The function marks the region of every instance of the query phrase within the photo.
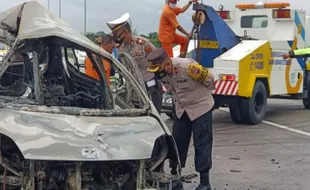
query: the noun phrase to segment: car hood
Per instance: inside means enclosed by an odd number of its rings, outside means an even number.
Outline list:
[[[80,116],[53,114],[13,110],[2,108],[0,110],[0,133],[4,134],[11,138],[17,145],[25,159],[44,160],[56,160],[79,161],[96,160],[100,161],[119,160],[132,160],[147,159],[151,157],[152,152],[155,141],[159,136],[166,134],[156,119],[150,116],[134,117],[102,117]]]

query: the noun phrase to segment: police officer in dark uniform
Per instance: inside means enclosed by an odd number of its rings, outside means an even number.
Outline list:
[[[131,28],[128,22],[130,14],[126,13],[119,18],[113,21],[107,22],[108,27],[111,29],[114,37],[114,41],[118,44],[120,44],[119,50],[122,52],[124,51],[130,54],[136,62],[139,68],[146,86],[147,90],[151,97],[153,103],[159,113],[161,113],[162,101],[163,95],[162,86],[159,80],[154,79],[154,74],[147,71],[149,64],[147,60],[147,56],[156,48],[150,41],[142,37],[139,37],[132,34]]]
[[[195,170],[200,173],[200,183],[196,190],[211,190],[211,187],[209,179],[209,174],[212,164],[212,147],[213,143],[212,116],[212,109],[214,104],[214,100],[211,91],[215,89],[213,76],[208,69],[203,67],[193,59],[187,58],[170,58],[163,48],[158,48],[148,55],[148,61],[151,62],[150,66],[148,70],[155,73],[158,78],[165,78],[170,84],[167,86],[172,90],[174,98],[176,115],[174,118],[173,131],[172,133],[177,145],[182,167],[185,167],[191,135],[193,132],[193,137],[195,152]],[[176,173],[176,163],[171,163],[172,174]]]

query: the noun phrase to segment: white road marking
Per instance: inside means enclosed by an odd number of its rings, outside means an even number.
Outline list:
[[[300,134],[310,137],[310,133],[302,131],[297,129],[291,128],[290,127],[275,123],[263,120],[262,123],[272,126],[286,130]]]
[[[263,119],[262,123],[275,127],[289,131],[299,134],[304,135],[310,137],[310,133],[300,130],[288,127],[288,126],[283,125],[268,121],[264,120]],[[229,110],[228,110],[221,108],[220,109],[220,110],[225,112],[229,113]]]

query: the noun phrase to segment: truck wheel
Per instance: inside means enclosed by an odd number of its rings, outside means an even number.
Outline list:
[[[247,124],[254,125],[261,123],[266,113],[267,107],[267,93],[266,88],[263,82],[261,81],[256,81],[255,87],[254,88],[252,97],[248,99],[243,101],[242,110],[244,115],[244,119],[245,119]]]
[[[241,107],[242,107],[241,102],[241,100],[235,100],[229,104],[229,108],[230,114],[232,121],[236,124],[241,124],[245,123],[243,121]]]
[[[310,82],[308,82],[308,88],[307,86],[308,93],[307,94],[307,98],[303,99],[303,104],[305,109],[310,109]]]
[[[310,109],[310,99],[308,95],[308,98],[304,99],[303,100],[303,104],[305,109]]]

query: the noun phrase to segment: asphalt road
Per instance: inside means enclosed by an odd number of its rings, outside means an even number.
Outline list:
[[[296,100],[268,100],[268,111],[265,120],[262,124],[254,126],[238,125],[233,124],[230,118],[228,110],[218,110],[214,112],[213,119],[214,137],[213,160],[213,167],[211,173],[211,177],[212,189],[223,190],[310,190],[310,110],[305,110],[302,105],[301,101]],[[194,152],[192,142],[188,155],[187,167],[183,170],[183,174],[189,174],[195,172],[194,165]],[[199,182],[199,177],[193,179],[193,183],[188,183],[184,184],[187,190],[194,190]],[[163,117],[170,128],[173,122],[165,116]]]

